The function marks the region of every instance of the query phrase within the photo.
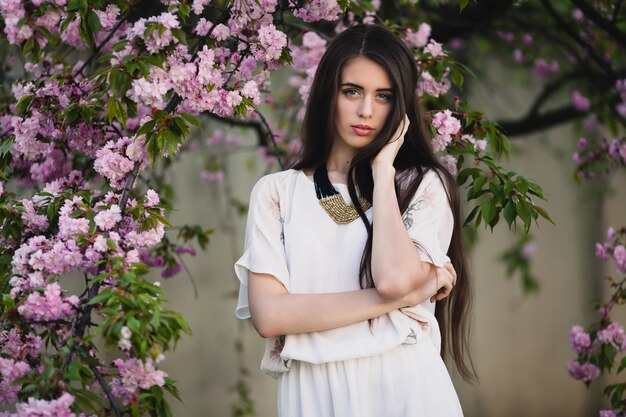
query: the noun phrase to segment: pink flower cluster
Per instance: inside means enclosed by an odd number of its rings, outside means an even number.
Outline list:
[[[40,353],[42,345],[42,339],[38,335],[31,333],[24,334],[16,328],[11,328],[13,329],[0,331],[0,353],[15,358],[24,358],[29,355],[32,358],[37,358]]]
[[[147,390],[154,386],[163,386],[165,382],[166,373],[160,370],[155,369],[152,360],[148,359],[145,363],[138,359],[131,358],[125,361],[121,359],[116,359],[113,363],[118,369],[120,378],[114,378],[111,383],[111,387],[114,395],[123,400],[124,405],[134,401],[140,390]]]
[[[154,55],[172,43],[177,43],[178,41],[173,34],[171,29],[178,29],[180,26],[177,16],[169,12],[165,12],[158,16],[153,16],[147,19],[141,18],[130,28],[127,31],[127,36],[129,39],[138,38],[142,39],[148,51]]]
[[[437,130],[437,133],[433,139],[433,150],[436,152],[443,151],[452,140],[452,136],[458,133],[461,128],[461,124],[459,120],[453,116],[450,110],[446,109],[445,111],[436,113],[433,117],[432,122],[433,127]]]
[[[290,77],[289,81],[290,85],[296,87],[303,103],[307,103],[309,93],[317,67],[326,49],[326,40],[322,38],[314,32],[310,31],[304,34],[302,38],[302,46],[292,45],[290,47],[294,64],[293,65],[294,70],[298,72],[298,75]],[[301,121],[304,116],[304,105],[298,113],[298,117]]]
[[[343,11],[336,0],[311,0],[304,3],[302,7],[295,10],[293,14],[306,22],[313,22],[321,20],[335,21],[339,18],[339,14]],[[290,7],[296,6],[298,4],[293,0],[289,0]]]
[[[607,240],[603,243],[596,243],[595,247],[596,257],[602,260],[608,260],[613,258],[614,264],[617,271],[622,274],[626,274],[626,250],[625,246],[626,240],[626,228],[623,228],[617,231],[611,227],[607,231]]]
[[[47,284],[43,295],[37,292],[31,293],[23,304],[18,307],[18,313],[28,320],[39,321],[53,321],[66,318],[73,315],[76,307],[80,304],[78,297],[74,295],[64,298],[61,295],[61,286],[57,283]]]
[[[558,72],[560,68],[559,64],[555,59],[548,63],[548,62],[542,58],[540,58],[535,61],[533,69],[533,73],[539,78],[544,79],[549,79],[550,77]]]
[[[570,331],[569,338],[572,349],[577,353],[584,353],[586,354],[591,352],[591,339],[589,334],[584,331],[583,327],[579,325],[574,325]]]
[[[582,364],[577,361],[570,361],[567,365],[568,372],[572,378],[586,382],[589,382],[596,379],[600,376],[600,369],[595,365],[591,363],[584,363]]]
[[[128,175],[133,169],[135,162],[141,163],[140,170],[144,168],[147,162],[147,153],[144,146],[144,136],[134,139],[127,137],[122,138],[117,141],[111,140],[102,148],[96,152],[96,159],[94,162],[94,169],[100,174],[108,180],[112,188],[119,189],[124,187]]]
[[[446,72],[439,82],[426,70],[422,70],[419,75],[417,92],[419,96],[426,94],[432,97],[438,97],[448,92],[451,86],[450,80],[447,78],[449,71]]]
[[[418,28],[418,32],[415,32],[410,28],[407,29],[406,35],[406,40],[409,45],[415,48],[422,48],[426,46],[430,37],[431,33],[431,26],[426,23],[421,23]]]
[[[7,417],[76,417],[76,414],[72,412],[71,407],[75,399],[71,394],[65,392],[57,399],[49,401],[36,399],[31,397],[26,403],[18,403],[16,406],[16,414],[6,414]],[[82,412],[81,417],[85,415]]]
[[[584,112],[589,110],[590,106],[590,102],[588,98],[584,96],[577,90],[573,90],[571,94],[571,99],[572,105],[577,111]]]
[[[17,361],[0,357],[0,374],[2,378],[0,380],[0,404],[8,404],[16,400],[17,392],[21,389],[21,385],[13,384],[14,381],[26,375],[30,371],[30,367],[25,361]]]

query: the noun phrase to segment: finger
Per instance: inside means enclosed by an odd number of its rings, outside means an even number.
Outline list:
[[[457,274],[452,263],[449,262],[444,265],[444,268],[449,272],[452,277],[452,284],[455,285],[456,285],[457,279]]]

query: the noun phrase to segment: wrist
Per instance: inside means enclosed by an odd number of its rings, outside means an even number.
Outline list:
[[[385,161],[380,161],[374,160],[371,165],[373,178],[376,182],[376,179],[394,179],[396,171],[392,163]]]

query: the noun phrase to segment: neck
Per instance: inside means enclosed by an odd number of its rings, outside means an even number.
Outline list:
[[[332,147],[331,151],[326,163],[328,173],[329,172],[337,172],[346,175],[349,169],[352,159],[356,153],[356,149],[345,146],[338,145],[336,141]]]

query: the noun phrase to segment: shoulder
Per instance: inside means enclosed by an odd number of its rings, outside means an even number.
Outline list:
[[[267,198],[278,199],[287,189],[289,184],[293,182],[300,171],[292,169],[285,170],[263,175],[254,185],[251,192],[251,199],[258,198]]]
[[[421,181],[417,190],[418,194],[419,192],[430,188],[444,191],[449,188],[447,187],[445,173],[439,172],[435,169],[429,168],[424,168],[421,172],[421,180],[419,179],[420,171],[415,167],[411,167],[398,174],[398,179],[402,189],[405,189],[416,181]]]

